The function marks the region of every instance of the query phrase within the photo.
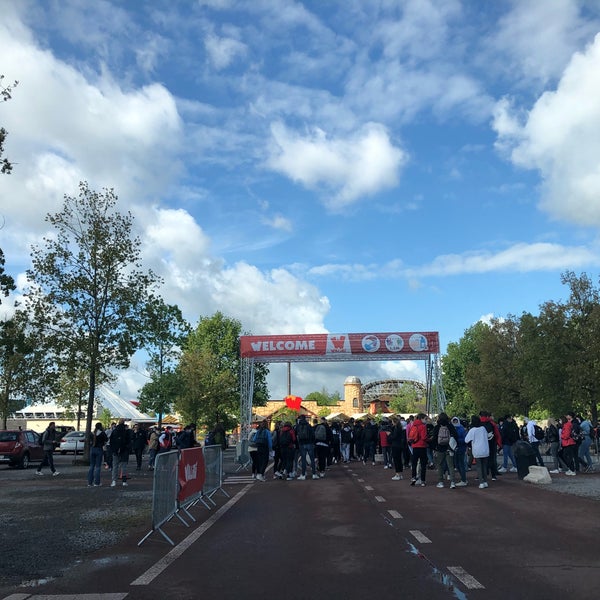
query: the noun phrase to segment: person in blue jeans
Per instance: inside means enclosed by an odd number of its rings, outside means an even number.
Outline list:
[[[87,478],[88,482],[88,488],[93,486],[97,487],[101,485],[100,480],[104,452],[103,448],[108,439],[108,438],[101,423],[99,421],[95,426],[94,430],[90,438],[90,465]]]
[[[296,479],[301,480],[306,480],[307,462],[307,456],[310,461],[313,479],[319,479],[317,472],[317,468],[315,460],[315,437],[314,430],[307,420],[304,414],[299,416],[296,428],[296,437],[298,441],[299,451],[301,462],[301,475]]]

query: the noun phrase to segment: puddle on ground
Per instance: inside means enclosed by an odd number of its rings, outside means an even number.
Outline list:
[[[444,573],[434,566],[430,560],[415,546],[407,539],[405,538],[408,548],[407,552],[427,562],[431,570],[431,578],[445,587],[458,600],[467,600],[467,595],[457,588],[455,584],[455,579],[450,575]]]

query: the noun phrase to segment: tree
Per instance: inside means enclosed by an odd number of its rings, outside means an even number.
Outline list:
[[[86,182],[80,182],[78,197],[65,196],[62,212],[47,215],[46,220],[57,230],[55,235],[44,238],[44,247],[32,247],[32,267],[27,273],[32,286],[27,294],[27,300],[37,326],[44,334],[55,354],[58,365],[67,363],[70,356],[82,352],[88,375],[88,391],[86,430],[90,434],[93,415],[96,385],[101,374],[115,368],[127,368],[132,355],[140,346],[143,340],[141,328],[143,310],[153,289],[160,281],[152,271],[141,271],[140,238],[131,238],[133,218],[130,213],[122,214],[116,211],[117,197],[112,189],[105,189],[101,194],[91,190]]]
[[[8,132],[2,127],[0,127],[0,158],[1,162],[0,173],[9,175],[12,170],[12,165],[6,157],[2,159],[2,155],[4,151],[4,143],[8,134]],[[12,98],[12,89],[18,85],[18,81],[16,81],[11,85],[5,86],[3,85],[4,75],[0,75],[0,99],[5,102]]]
[[[17,309],[12,317],[0,322],[0,416],[3,428],[6,429],[7,421],[10,414],[26,405],[29,398],[44,397],[52,385],[54,372],[48,362],[48,356],[43,350],[43,346],[30,326],[27,313],[23,310]]]
[[[316,402],[318,406],[336,406],[341,400],[339,392],[335,392],[330,394],[324,386],[321,391],[317,391],[311,392],[305,396],[305,401],[312,401]]]
[[[200,422],[211,427],[220,421],[232,425],[239,420],[240,404],[240,357],[239,338],[242,332],[240,322],[217,312],[211,317],[201,318],[196,328],[187,338],[178,369],[183,385],[183,391],[176,404],[176,409],[183,414],[192,422]],[[269,398],[266,382],[268,368],[263,364],[257,364],[255,368],[254,383],[254,404],[263,406]]]
[[[466,416],[474,413],[476,405],[468,386],[466,376],[468,369],[479,361],[478,341],[489,326],[483,322],[479,321],[466,330],[462,338],[456,343],[449,343],[447,349],[447,354],[442,357],[442,364],[444,392],[447,399],[447,413]]]
[[[158,425],[162,423],[162,416],[171,409],[181,388],[173,380],[174,370],[181,353],[181,348],[191,329],[177,306],[167,305],[160,297],[152,297],[144,309],[144,348],[148,351],[149,357],[147,367],[150,374],[151,381],[143,387],[140,397],[140,409],[145,412],[149,410],[158,414]]]
[[[423,412],[425,404],[422,393],[421,395],[415,386],[408,382],[404,382],[399,387],[396,395],[390,400],[389,405],[391,412],[398,413]]]
[[[8,297],[10,292],[15,290],[16,288],[14,280],[12,276],[5,274],[5,258],[2,249],[0,249],[0,295]],[[0,297],[0,299],[0,305],[2,302]]]

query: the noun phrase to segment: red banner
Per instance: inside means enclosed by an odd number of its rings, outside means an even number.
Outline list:
[[[240,349],[242,358],[288,358],[312,356],[316,358],[320,356],[330,358],[339,357],[340,361],[346,357],[370,355],[374,358],[389,359],[399,358],[403,355],[435,354],[439,353],[439,332],[394,332],[388,333],[313,334],[254,336],[240,336]]]
[[[177,498],[180,503],[188,498],[200,493],[202,491],[206,477],[203,451],[201,447],[195,447],[193,448],[183,449],[180,454],[178,477],[180,489]]]

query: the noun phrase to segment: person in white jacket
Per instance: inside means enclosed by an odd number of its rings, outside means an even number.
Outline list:
[[[479,488],[484,489],[488,487],[487,478],[487,472],[489,453],[488,433],[486,429],[482,424],[479,416],[472,416],[469,430],[466,435],[465,440],[466,444],[471,443],[471,447],[473,456],[476,460],[479,480],[480,481]]]

